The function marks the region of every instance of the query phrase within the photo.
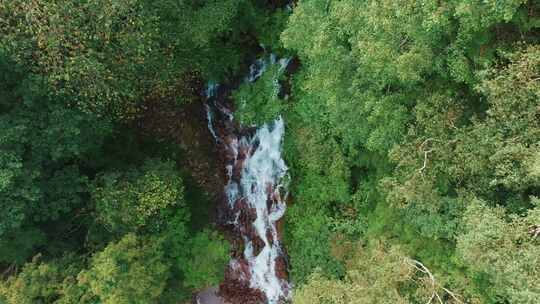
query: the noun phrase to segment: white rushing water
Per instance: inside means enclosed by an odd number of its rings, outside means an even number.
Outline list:
[[[205,96],[213,102],[212,107],[207,106],[208,127],[217,142],[225,145],[225,150],[230,159],[225,168],[228,180],[225,191],[229,208],[234,211],[234,216],[227,220],[229,224],[235,225],[241,233],[244,244],[243,260],[247,261],[248,271],[243,270],[238,260],[234,259],[230,262],[230,268],[239,273],[241,280],[249,281],[249,287],[262,291],[266,297],[269,304],[277,304],[289,298],[290,288],[289,283],[284,279],[279,277],[277,269],[277,260],[284,257],[276,225],[285,213],[286,205],[283,195],[287,191],[283,181],[288,169],[282,157],[282,145],[285,128],[284,120],[280,117],[272,122],[260,126],[254,134],[239,137],[234,134],[219,134],[214,128],[215,111],[219,112],[231,122],[233,118],[231,111],[225,107],[218,104],[216,100],[218,85],[210,82]],[[277,59],[275,55],[271,55],[269,59],[259,59],[250,68],[249,73],[245,78],[245,82],[255,82],[267,69],[269,64],[280,64],[280,70],[284,71],[290,59]],[[248,213],[256,214],[254,221],[247,226],[239,221],[242,211],[238,208],[249,208]],[[232,177],[235,170],[240,171],[240,176]],[[238,205],[239,201],[246,202],[242,205]]]
[[[286,207],[280,196],[281,181],[287,172],[287,167],[281,157],[281,144],[284,133],[284,123],[280,117],[270,125],[266,124],[259,128],[250,143],[251,148],[258,142],[257,148],[245,162],[242,172],[240,184],[241,194],[247,199],[248,205],[256,210],[257,217],[253,224],[258,236],[264,243],[263,249],[255,256],[253,252],[252,240],[246,239],[246,247],[244,253],[245,258],[249,261],[251,272],[251,287],[262,290],[268,298],[269,303],[278,303],[280,298],[286,298],[287,283],[279,279],[276,274],[276,259],[283,254],[278,238],[276,227],[276,223],[284,214]],[[267,202],[269,199],[273,201],[269,210]],[[266,232],[271,231],[269,236]]]
[[[220,141],[214,129],[213,124],[214,117],[212,116],[214,115],[209,105],[205,104],[207,116],[208,128],[211,133],[211,134],[216,141]],[[206,89],[205,94],[206,99],[209,99],[214,97],[217,96],[217,93],[219,86],[217,83],[213,82],[209,82]]]

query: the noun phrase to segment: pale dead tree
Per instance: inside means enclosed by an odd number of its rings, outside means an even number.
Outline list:
[[[419,173],[421,173],[426,169],[428,160],[428,155],[434,151],[434,149],[432,149],[423,151],[424,153],[424,157],[423,166],[419,169]]]
[[[530,226],[529,227],[529,234],[534,238],[536,238],[540,236],[540,225],[532,225]]]
[[[423,172],[426,168],[427,167],[428,159],[429,154],[433,152],[435,150],[434,148],[428,149],[425,148],[430,145],[428,144],[433,141],[438,141],[437,139],[429,138],[428,137],[419,147],[419,149],[423,152],[424,156],[423,166],[418,170],[419,173],[423,173]]]
[[[457,143],[458,139],[451,140],[447,141],[443,141],[439,139],[433,138],[428,138],[421,143],[419,147],[419,150],[423,153],[424,157],[423,163],[422,167],[418,169],[418,173],[422,175],[423,172],[427,167],[429,159],[429,155],[436,150],[436,149],[430,146],[430,143],[435,142],[452,145]]]
[[[405,261],[410,266],[424,274],[428,277],[431,288],[431,292],[432,292],[431,296],[429,300],[426,304],[431,304],[436,300],[440,304],[444,304],[443,300],[439,292],[440,290],[447,294],[452,298],[458,303],[463,303],[458,297],[458,296],[451,291],[446,288],[438,283],[434,276],[431,272],[425,265],[418,261],[410,258],[406,258]]]

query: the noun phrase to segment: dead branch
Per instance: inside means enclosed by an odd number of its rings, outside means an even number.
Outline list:
[[[444,142],[438,139],[433,138],[429,138],[425,140],[420,144],[419,149],[424,154],[424,158],[422,167],[418,169],[418,173],[423,173],[423,172],[427,167],[427,166],[429,159],[429,154],[437,150],[434,148],[428,149],[429,143],[434,142],[439,142],[439,143]],[[459,140],[456,139],[448,141],[448,144],[454,144]]]
[[[438,292],[438,288],[442,290],[451,297],[458,303],[463,303],[455,294],[446,288],[440,285],[436,280],[434,276],[431,272],[425,265],[418,261],[410,258],[406,258],[406,263],[414,268],[419,271],[427,275],[430,281],[432,289],[432,294],[429,300],[426,304],[431,304],[434,299],[436,298],[440,304],[443,304],[442,298],[440,296]]]
[[[429,149],[431,150],[424,151],[424,157],[423,166],[419,169],[419,173],[422,173],[425,169],[427,167],[428,157],[429,154],[435,150],[433,149]]]
[[[419,149],[424,153],[424,157],[423,166],[419,169],[418,170],[419,173],[423,173],[423,172],[426,168],[427,167],[428,159],[429,154],[433,152],[435,149],[431,148],[433,149],[426,150],[426,145],[427,147],[429,143],[433,141],[438,141],[437,139],[429,138],[428,137],[419,147]]]
[[[437,141],[437,139],[429,138],[425,140],[424,140],[419,147],[421,149],[430,142],[433,141]]]
[[[529,234],[534,238],[536,238],[540,236],[540,225],[532,225],[530,226],[529,227]]]

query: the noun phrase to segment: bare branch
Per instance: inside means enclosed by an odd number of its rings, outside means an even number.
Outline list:
[[[419,170],[420,173],[422,173],[425,169],[427,166],[428,158],[428,154],[434,151],[434,149],[429,149],[431,150],[424,151],[424,160],[423,165]]]
[[[534,238],[536,238],[540,236],[540,225],[532,225],[530,226],[529,227],[529,234]]]
[[[443,290],[459,303],[462,303],[455,294],[446,288],[444,287],[442,287]]]
[[[445,304],[437,291],[439,288],[451,297],[458,303],[463,303],[455,294],[446,288],[439,284],[436,280],[434,276],[431,272],[424,264],[419,261],[410,258],[406,258],[406,263],[422,273],[426,274],[430,281],[432,289],[432,293],[431,297],[427,303],[427,304],[431,304],[434,299],[436,298],[440,304]]]
[[[436,292],[435,294],[436,296],[439,301],[440,304],[444,304],[442,300],[438,294]]]
[[[436,141],[440,141],[438,139],[430,138],[429,138],[420,144],[419,149],[424,153],[424,157],[423,166],[417,171],[420,173],[421,173],[426,169],[428,161],[428,155],[434,151],[436,150],[433,148],[426,150],[426,146],[428,146],[430,142]]]

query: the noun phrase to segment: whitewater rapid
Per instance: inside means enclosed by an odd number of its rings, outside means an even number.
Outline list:
[[[236,132],[216,130],[216,116],[232,123],[233,115],[231,110],[217,101],[218,85],[214,83],[209,83],[206,93],[209,103],[207,107],[208,128],[218,144],[224,145],[224,151],[227,156],[226,169],[227,182],[224,190],[230,214],[228,224],[233,225],[243,241],[244,247],[242,257],[230,260],[229,271],[241,282],[263,293],[268,304],[278,304],[290,298],[290,285],[286,278],[286,272],[283,268],[285,257],[276,224],[285,214],[287,188],[285,182],[288,169],[282,157],[283,139],[285,132],[285,122],[281,116],[257,128],[255,132],[242,132],[241,128]],[[280,64],[280,70],[284,70],[290,59],[277,59],[274,54],[267,59],[259,59],[251,66],[244,82],[253,82],[260,78],[267,69],[269,64]],[[279,264],[281,260],[281,271]]]

